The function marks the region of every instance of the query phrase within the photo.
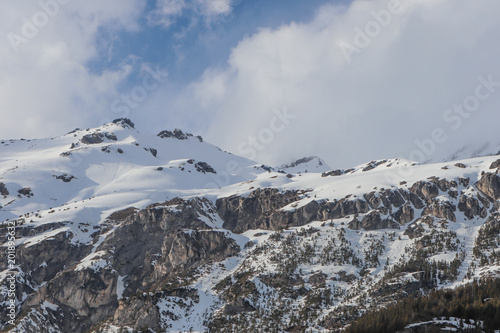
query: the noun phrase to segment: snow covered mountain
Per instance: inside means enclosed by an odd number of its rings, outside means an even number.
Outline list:
[[[8,332],[334,332],[345,328],[354,332],[400,331],[409,332],[434,328],[460,329],[465,319],[469,328],[486,331],[497,329],[494,311],[500,311],[500,294],[490,285],[500,277],[500,156],[487,156],[430,164],[419,164],[399,159],[373,161],[345,170],[333,170],[317,157],[306,158],[274,169],[226,152],[178,129],[152,135],[139,132],[129,119],[119,119],[95,129],[76,130],[57,138],[38,140],[0,140],[0,230],[0,243],[13,261],[0,261],[0,328]],[[381,320],[382,311],[405,311],[408,298],[427,304],[439,291],[467,289],[474,282],[476,295],[487,288],[493,315],[483,314],[484,297],[477,305],[473,297],[469,300],[472,313],[452,307],[462,298],[451,295],[445,311],[428,309],[423,315],[397,316],[397,321]],[[375,316],[392,328],[370,326]]]
[[[57,217],[78,222],[105,217],[118,208],[132,206],[142,208],[151,203],[179,196],[199,195],[215,188],[251,179],[260,172],[255,162],[227,153],[195,136],[179,131],[163,131],[157,135],[144,135],[135,129],[133,123],[126,119],[118,119],[113,123],[97,128],[83,130],[77,129],[61,137],[38,140],[0,140],[0,180],[5,193],[0,200],[0,220],[12,219],[27,213],[49,210],[54,207],[72,204],[72,208]]]

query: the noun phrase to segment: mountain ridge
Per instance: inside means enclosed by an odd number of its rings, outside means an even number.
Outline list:
[[[4,231],[11,223],[16,225],[16,266],[10,269],[5,262],[0,263],[0,280],[3,287],[10,273],[16,275],[16,314],[13,326],[3,325],[3,331],[46,332],[130,332],[134,331],[175,332],[201,331],[216,332],[250,331],[335,332],[353,323],[365,312],[407,297],[422,296],[435,289],[457,288],[477,280],[500,276],[500,156],[485,156],[450,162],[419,164],[398,158],[373,161],[345,170],[333,170],[317,157],[303,158],[289,165],[273,168],[227,153],[195,136],[178,130],[166,130],[152,136],[140,133],[129,119],[118,119],[112,123],[94,129],[76,130],[55,139],[4,141],[0,147],[0,226]],[[0,306],[5,310],[9,300],[7,288],[0,289]],[[9,239],[2,233],[0,241],[3,247],[8,247]],[[2,311],[2,322],[8,323],[7,311]]]

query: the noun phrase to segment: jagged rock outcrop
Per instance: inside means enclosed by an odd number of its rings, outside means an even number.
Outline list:
[[[387,160],[381,160],[379,161],[372,161],[366,164],[366,166],[361,170],[364,172],[369,171],[375,168],[380,165],[387,163]]]
[[[160,323],[160,314],[156,306],[149,298],[143,297],[136,297],[131,299],[124,299],[120,300],[120,304],[113,317],[113,321],[116,325],[132,327],[137,330],[147,328],[157,330],[161,328]]]
[[[387,190],[383,192],[383,197],[385,197],[388,201],[391,204],[395,207],[400,207],[405,204],[405,200],[404,198],[399,191],[395,190]],[[387,203],[383,204],[387,207],[391,206]]]
[[[294,202],[300,198],[301,193],[292,191],[282,192],[276,189],[257,189],[247,197],[232,196],[218,199],[216,203],[217,211],[224,222],[223,227],[234,232],[240,233],[250,229],[258,228],[269,229],[269,216],[288,204]]]
[[[367,201],[371,209],[376,209],[380,206],[381,202],[382,202],[380,198],[377,194],[378,193],[374,191],[364,195],[365,200]]]
[[[372,211],[364,216],[364,218],[359,222],[356,218],[348,224],[349,228],[354,230],[358,230],[362,229],[366,230],[393,229],[399,229],[400,225],[396,222],[390,218],[382,218],[381,214],[376,211]]]
[[[157,157],[157,150],[153,148],[144,148],[144,150],[149,152],[155,157]]]
[[[167,277],[179,270],[188,270],[213,261],[218,261],[237,254],[239,249],[234,240],[227,238],[223,232],[215,231],[201,219],[202,216],[207,218],[206,210],[211,208],[211,203],[205,199],[195,199],[188,201],[175,199],[162,205],[152,205],[128,217],[122,225],[115,230],[113,234],[104,241],[98,249],[100,251],[112,251],[113,255],[109,259],[110,263],[120,276],[126,276],[127,287],[124,292],[124,296],[134,292],[161,288],[158,282],[160,277]],[[140,270],[136,268],[143,266]]]
[[[160,132],[157,136],[158,136],[161,138],[175,138],[179,140],[186,140],[191,137],[193,136],[193,135],[189,133],[185,133],[181,130],[179,129],[175,129],[172,133],[172,131],[165,130]]]
[[[104,134],[99,132],[95,133],[88,134],[83,136],[80,141],[85,144],[95,144],[102,143],[104,140]]]
[[[160,316],[155,304],[138,296],[143,292],[161,292],[167,281],[176,281],[179,272],[184,274],[201,266],[239,254],[240,249],[233,239],[228,238],[225,232],[214,230],[209,221],[216,221],[215,208],[209,200],[196,198],[188,201],[176,199],[160,204],[151,205],[140,211],[130,208],[110,215],[110,223],[122,222],[92,253],[94,245],[72,242],[72,235],[62,231],[41,242],[19,246],[16,254],[23,272],[27,272],[18,288],[19,292],[28,295],[22,306],[23,310],[31,307],[41,313],[47,313],[44,302],[48,302],[59,308],[60,317],[51,317],[52,325],[66,332],[85,332],[93,325],[107,318],[112,318],[119,325],[131,325],[136,328],[160,328]],[[38,314],[26,312],[19,320],[24,327],[37,320]],[[55,223],[34,231],[42,234],[55,231],[67,223]],[[94,242],[110,228],[104,228],[95,232]],[[121,296],[129,297],[119,302]],[[27,229],[22,227],[20,234]]]
[[[492,163],[489,168],[492,169],[500,169],[500,159],[497,160],[493,162]]]
[[[416,183],[410,188],[410,192],[413,193],[417,194],[421,199],[428,203],[430,202],[439,195],[439,188],[435,184],[428,182],[424,181],[420,181]]]
[[[126,118],[119,118],[112,121],[114,122],[112,123],[120,125],[123,127],[135,128],[135,125],[130,119]]]
[[[410,204],[407,204],[399,208],[393,216],[396,221],[402,225],[412,221],[414,218],[414,210]]]
[[[403,224],[411,222],[415,217],[415,209],[424,209],[421,215],[429,215],[456,221],[455,211],[457,207],[447,202],[439,202],[435,200],[441,191],[451,191],[457,187],[457,182],[434,178],[429,181],[418,181],[407,190],[401,189],[382,189],[365,194],[363,200],[349,197],[339,200],[327,201],[323,200],[319,201],[313,200],[299,206],[296,202],[303,198],[308,193],[291,191],[281,192],[276,189],[258,189],[254,191],[247,197],[232,196],[218,199],[216,204],[218,213],[224,221],[224,227],[238,234],[251,229],[261,229],[278,230],[293,226],[300,226],[315,220],[324,221],[330,219],[336,219],[358,214],[365,214],[374,209],[377,214],[363,217],[360,221],[354,220],[348,225],[354,229],[372,230],[382,228],[398,228]]]
[[[18,191],[19,195],[23,195],[29,197],[33,196],[33,194],[31,188],[27,187],[26,187],[24,188],[23,188],[19,190]]]
[[[345,171],[338,169],[334,170],[328,171],[327,172],[323,172],[321,176],[324,177],[335,176],[339,176],[345,173],[343,172]]]
[[[454,205],[449,202],[442,202],[436,201],[431,204],[425,207],[422,213],[422,216],[429,215],[439,218],[443,218],[451,221],[456,222],[456,218],[455,213],[456,209],[455,205]]]
[[[476,187],[480,190],[489,198],[493,201],[500,199],[500,178],[497,174],[491,173],[485,173],[477,183]]]
[[[4,196],[8,196],[9,195],[9,191],[7,190],[6,185],[2,182],[0,182],[0,195]]]
[[[325,162],[318,157],[316,156],[310,156],[308,157],[304,157],[297,160],[289,164],[286,164],[278,167],[278,169],[282,170],[287,169],[294,168],[301,165],[305,164],[312,161],[316,159],[317,161],[317,166],[322,166],[324,163]],[[307,170],[303,170],[306,172],[307,172]]]
[[[57,326],[63,331],[68,332],[84,332],[93,324],[101,321],[114,313],[118,305],[116,294],[116,287],[117,279],[116,274],[108,270],[95,271],[91,269],[86,269],[82,270],[67,270],[63,272],[56,278],[51,280],[45,285],[39,288],[36,293],[30,295],[23,305],[25,307],[36,306],[40,307],[45,301],[58,306],[65,312],[64,318],[57,322]],[[73,319],[78,317],[78,321]]]
[[[281,192],[276,189],[259,189],[251,193],[248,197],[232,196],[218,199],[216,204],[218,213],[224,221],[224,228],[225,228],[237,233],[241,233],[247,230],[254,229],[278,230],[293,226],[300,226],[308,223],[314,220],[318,220],[322,221],[330,219],[334,219],[356,214],[367,213],[370,209],[366,201],[358,199],[352,200],[345,198],[340,200],[328,201],[323,200],[319,201],[312,200],[306,204],[296,208],[292,206],[288,209],[281,209],[286,206],[300,199],[307,192],[301,191],[293,191]]]
[[[216,172],[208,163],[200,161],[195,164],[195,167],[198,172],[205,173],[213,173],[215,174]]]
[[[63,271],[65,266],[70,266],[84,258],[90,252],[91,246],[82,244],[73,244],[66,232],[63,231],[56,234],[49,239],[45,241],[32,244],[22,245],[18,247],[16,255],[19,257],[20,267],[23,272],[31,272],[26,278],[31,286],[37,286],[42,285],[45,281],[49,281],[55,277],[59,272]],[[38,234],[52,230],[49,229]],[[36,235],[34,232],[29,235]],[[23,228],[24,231],[29,228]]]
[[[66,183],[71,182],[71,180],[75,179],[76,177],[72,175],[68,174],[62,174],[60,175],[56,175],[52,176],[59,180],[61,180]]]
[[[458,205],[458,210],[464,213],[464,214],[468,219],[472,219],[476,216],[481,216],[479,217],[484,218],[488,215],[487,207],[481,204],[479,200],[473,197],[463,195],[465,196],[460,197]]]

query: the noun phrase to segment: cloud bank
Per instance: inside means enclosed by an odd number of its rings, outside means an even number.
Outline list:
[[[163,80],[165,71],[133,54],[117,54],[113,44],[123,44],[120,34],[125,33],[135,34],[150,28],[143,20],[155,12],[161,20],[172,20],[188,9],[206,19],[207,25],[218,17],[230,14],[229,0],[163,1],[155,2],[156,7],[150,12],[145,7],[145,2],[141,0],[87,0],[83,1],[69,0],[39,0],[35,1],[12,1],[2,4],[0,15],[0,132],[0,138],[41,137],[54,136],[76,127],[99,125],[106,121],[123,115],[123,106],[115,103],[135,91],[129,86],[134,86],[134,77],[139,76],[137,89],[151,75],[152,69],[161,73]],[[149,86],[156,86],[158,82],[150,82]]]
[[[2,118],[1,137],[37,136],[50,134],[70,126],[80,126],[102,118],[109,108],[111,98],[117,94],[117,87],[131,71],[130,65],[126,64],[97,73],[89,69],[88,62],[100,56],[98,37],[101,43],[109,42],[115,32],[138,29],[136,21],[142,7],[136,0],[84,1],[54,0],[32,1],[34,2],[18,1],[3,5],[0,13],[1,31],[4,38],[0,39],[0,107]]]
[[[373,159],[399,157],[428,160],[447,155],[467,143],[483,143],[488,140],[500,142],[497,126],[500,91],[500,69],[498,65],[500,46],[496,41],[500,28],[496,13],[500,10],[500,3],[496,1],[445,0],[433,1],[363,1],[359,0],[346,7],[329,5],[320,8],[313,22],[286,24],[275,30],[264,29],[242,40],[233,50],[225,68],[210,68],[177,99],[168,101],[182,116],[191,119],[185,125],[201,129],[207,139],[230,151],[251,157],[248,146],[253,144],[257,160],[272,164],[279,164],[307,155],[319,155],[334,167],[347,167]],[[482,79],[490,82],[491,93],[476,106],[461,114],[453,112],[454,105],[467,102],[467,97],[473,96]],[[284,129],[271,135],[267,130],[277,110],[285,110],[295,116]],[[429,144],[436,129],[442,130],[434,147]],[[422,156],[413,152],[429,146]],[[183,123],[178,115],[171,118],[174,123]]]
[[[76,1],[66,0],[41,0],[37,2],[11,2],[4,4],[0,15],[0,83],[1,137],[36,137],[57,135],[76,126],[99,125],[103,120],[121,116],[114,111],[128,107],[128,114],[142,129],[153,130],[178,127],[203,135],[206,140],[232,152],[269,164],[283,164],[306,155],[319,155],[333,167],[348,167],[374,159],[397,157],[434,160],[447,156],[467,143],[481,146],[485,141],[500,142],[497,126],[500,91],[499,45],[500,23],[497,18],[500,2],[493,0],[476,1],[470,0],[356,0],[340,6],[337,2],[318,8],[313,21],[287,23],[275,29],[263,28],[234,45],[225,66],[207,68],[201,77],[194,82],[178,84],[167,79],[164,70],[131,54],[124,61],[97,69],[92,66],[93,62],[112,57],[114,42],[123,31],[132,33],[152,27],[169,30],[178,19],[190,20],[201,29],[223,18],[234,19],[227,27],[238,24],[234,7],[240,0],[158,0],[150,10],[139,0]],[[123,96],[133,96],[136,106],[124,105]],[[157,82],[150,79],[155,68],[162,76]],[[136,82],[130,80],[138,71],[142,72]]]

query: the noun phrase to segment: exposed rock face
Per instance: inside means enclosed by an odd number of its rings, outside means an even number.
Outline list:
[[[497,160],[490,165],[490,169],[500,169],[500,159]]]
[[[125,299],[121,300],[118,308],[114,315],[113,320],[116,325],[132,327],[137,330],[147,328],[155,330],[160,329],[160,315],[158,310],[151,300],[144,297],[139,297],[131,299]]]
[[[338,176],[349,173],[355,170],[351,168],[351,169],[344,170],[336,169],[338,170],[333,170],[325,172],[323,172],[321,176],[323,177],[334,176]]]
[[[480,216],[482,218],[486,217],[488,212],[487,211],[487,207],[482,205],[481,204],[478,199],[472,197],[466,196],[461,196],[459,201],[458,206],[459,211],[464,212],[464,214],[468,219],[472,219],[476,216]]]
[[[153,148],[145,148],[143,149],[149,152],[155,157],[157,157],[157,150]]]
[[[425,207],[423,212],[422,215],[430,215],[439,218],[443,218],[451,221],[456,222],[456,217],[454,213],[456,211],[456,207],[452,204],[448,202],[435,202]]]
[[[380,206],[381,202],[381,200],[380,198],[375,191],[369,193],[364,195],[365,200],[367,201],[371,209],[376,209]]]
[[[403,225],[407,223],[412,221],[414,218],[414,209],[408,204],[406,204],[397,211],[394,215],[394,219],[398,222]]]
[[[224,222],[224,228],[237,232],[243,232],[253,228],[257,229],[261,226],[267,229],[265,217],[268,217],[277,210],[286,205],[297,200],[301,195],[296,192],[287,192],[281,193],[276,189],[258,189],[250,194],[246,199],[238,196],[234,196],[218,199],[216,203],[218,213]]]
[[[79,271],[64,271],[58,278],[51,280],[48,284],[43,286],[33,295],[26,300],[25,306],[35,306],[44,301],[59,305],[75,316],[79,317],[81,321],[79,325],[76,323],[68,321],[63,323],[66,331],[79,332],[83,332],[85,327],[102,320],[113,314],[117,306],[116,289],[117,276],[109,270],[96,271],[87,269]]]
[[[441,191],[445,192],[449,190],[451,188],[456,188],[458,184],[457,183],[454,179],[450,181],[446,179],[443,179],[435,177],[431,177],[430,179],[429,177],[430,182],[436,185]]]
[[[22,272],[31,272],[30,277],[30,284],[35,286],[40,285],[45,281],[49,281],[56,276],[58,272],[62,271],[64,267],[73,263],[77,262],[86,256],[90,250],[90,246],[79,246],[71,243],[71,238],[67,237],[66,232],[60,232],[49,239],[45,241],[30,245],[21,245],[17,250],[17,254],[22,260],[20,263]],[[42,230],[38,233],[29,233],[29,235],[34,235],[43,233],[52,229]],[[57,255],[53,256],[55,251],[57,251]],[[53,227],[61,226],[57,224]]]
[[[195,165],[195,167],[198,172],[205,173],[213,173],[215,174],[216,172],[208,163],[204,162],[197,162]]]
[[[344,217],[353,214],[365,213],[369,211],[369,206],[364,200],[352,200],[344,199],[330,202],[326,201],[312,201],[296,209],[284,210],[280,209],[297,200],[306,193],[293,191],[281,192],[275,189],[258,189],[245,198],[237,196],[222,198],[217,200],[217,210],[219,214],[224,221],[224,227],[234,232],[239,233],[252,229],[259,229],[278,230],[293,226],[300,226],[315,220],[323,221],[328,219]]]
[[[476,185],[479,190],[480,190],[493,201],[494,201],[500,198],[500,177],[493,173],[485,173],[481,178]]]
[[[59,316],[51,319],[54,326],[65,332],[85,332],[94,324],[111,317],[119,325],[131,325],[137,329],[145,328],[160,329],[160,316],[157,308],[150,300],[137,296],[142,292],[160,292],[168,281],[176,281],[179,272],[185,273],[202,265],[219,261],[239,253],[240,247],[223,232],[213,230],[209,221],[216,221],[215,208],[209,200],[199,198],[188,201],[174,199],[166,203],[152,205],[138,212],[131,208],[112,214],[110,222],[121,220],[121,224],[101,244],[83,266],[79,263],[93,251],[93,244],[71,243],[72,235],[63,231],[42,242],[20,246],[16,253],[23,272],[29,272],[18,286],[18,292],[28,295],[22,306],[23,310],[32,307],[38,311],[19,318],[24,328],[39,320],[36,313],[46,313],[44,301],[59,307]],[[47,225],[39,229],[19,228],[19,234],[37,232],[41,234],[62,227],[63,223]],[[109,229],[96,232],[94,242],[98,239],[99,234]],[[129,297],[118,302],[121,295]],[[2,261],[0,269],[6,269]],[[169,292],[175,295],[175,288]]]
[[[103,132],[105,133],[99,132],[93,132],[95,133],[88,134],[83,136],[80,141],[84,144],[98,144],[104,142],[104,138],[112,141],[116,141],[118,140],[115,134],[113,133]],[[71,149],[76,148],[74,147],[78,146],[73,143],[71,147]]]
[[[395,190],[386,190],[384,194],[386,195],[384,195],[390,203],[391,204],[395,207],[400,207],[405,204],[405,201],[399,191]],[[387,207],[389,206],[387,203],[383,204]]]
[[[61,180],[66,183],[70,182],[71,180],[77,178],[72,175],[66,174],[61,174],[63,175],[52,176],[59,180]]]
[[[80,141],[85,144],[95,144],[102,143],[104,140],[104,134],[100,133],[91,133],[93,134],[88,134],[82,137],[82,138]]]
[[[172,131],[165,130],[160,132],[157,136],[159,136],[161,138],[175,138],[179,140],[186,140],[193,136],[193,135],[189,133],[185,133],[181,130],[179,129],[175,129],[172,133]],[[201,136],[197,138],[202,142]]]
[[[175,199],[162,205],[153,205],[128,217],[122,225],[109,237],[102,244],[97,250],[113,251],[114,255],[110,260],[114,269],[118,271],[120,276],[127,276],[127,287],[124,292],[125,296],[133,292],[144,291],[160,287],[155,284],[161,276],[165,277],[172,274],[177,270],[187,270],[212,261],[219,261],[229,256],[236,255],[240,249],[233,240],[227,238],[224,233],[214,230],[199,218],[204,214],[203,210],[212,205],[208,200],[196,199],[187,202]],[[175,210],[170,210],[172,205],[176,206]],[[143,266],[139,271],[135,268]]]
[[[364,229],[365,230],[393,229],[399,229],[400,225],[396,222],[390,218],[386,218],[382,219],[381,213],[374,211],[364,216],[361,222],[356,219],[349,223],[349,228],[356,230]]]
[[[294,209],[293,202],[302,199],[307,192],[280,192],[275,189],[257,189],[247,197],[234,196],[217,199],[217,210],[224,222],[224,227],[238,234],[251,229],[263,229],[278,230],[294,226],[300,226],[315,220],[324,221],[330,219],[336,219],[358,214],[365,214],[374,209],[375,213],[365,216],[360,221],[355,219],[348,225],[354,229],[372,230],[384,228],[399,228],[401,224],[407,224],[415,218],[415,209],[425,208],[423,215],[430,215],[455,221],[455,215],[456,207],[445,202],[444,203],[435,201],[441,190],[445,191],[456,187],[458,183],[436,178],[429,181],[421,181],[414,184],[407,190],[399,189],[382,189],[377,192],[373,191],[364,195],[364,200],[351,198],[329,201],[311,201],[306,204]]]
[[[344,173],[343,170],[337,169],[338,170],[333,170],[325,172],[322,173],[322,177],[335,176],[339,176],[343,174]]]
[[[4,196],[8,196],[9,194],[9,192],[6,187],[4,183],[0,182],[0,195]]]
[[[126,127],[135,128],[135,124],[129,119],[127,118],[120,118],[113,120],[113,123],[121,125],[122,127]]]
[[[22,195],[29,197],[33,196],[33,194],[31,190],[31,188],[27,187],[25,188],[23,188],[19,190],[18,191],[19,194]]]
[[[380,165],[387,163],[387,160],[382,160],[380,161],[372,161],[368,163],[367,164],[362,170],[364,172],[369,171],[375,168]]]
[[[429,182],[421,181],[416,183],[410,188],[410,192],[416,194],[422,199],[426,202],[428,203],[430,202],[439,195],[439,188],[434,184]]]
[[[289,164],[283,165],[277,168],[280,169],[284,169],[293,168],[299,166],[299,165],[307,163],[315,159],[318,159],[318,164],[319,166],[323,165],[324,162],[319,158],[316,156],[311,156],[307,157],[304,157],[297,160]]]
[[[116,141],[118,140],[115,134],[114,133],[110,133],[106,132],[105,134],[104,132],[105,137],[109,140]]]

